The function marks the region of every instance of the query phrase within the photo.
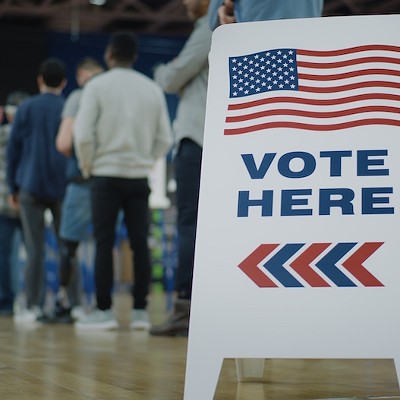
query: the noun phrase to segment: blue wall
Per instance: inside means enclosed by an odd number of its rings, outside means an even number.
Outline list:
[[[78,62],[83,58],[89,56],[95,58],[104,65],[103,59],[103,55],[109,35],[103,34],[83,34],[76,38],[67,33],[48,33],[46,37],[48,53],[48,55],[58,57],[64,61],[68,68],[68,83],[63,94],[68,95],[77,85],[75,79],[75,69]],[[152,68],[159,63],[168,62],[178,54],[187,37],[171,37],[171,38],[155,36],[139,36],[139,45],[138,58],[134,68],[152,78]],[[166,96],[171,118],[172,120],[175,115],[177,100],[176,96]]]

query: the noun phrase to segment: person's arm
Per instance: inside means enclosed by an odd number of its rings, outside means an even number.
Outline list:
[[[63,117],[56,139],[56,147],[59,152],[68,157],[72,155],[73,149],[73,133],[74,117]]]
[[[219,25],[224,24],[237,22],[234,13],[234,5],[233,0],[211,0],[209,4],[208,13],[208,20],[209,26],[212,30],[216,29]]]
[[[80,103],[79,108],[73,128],[73,142],[81,171],[84,178],[90,177],[92,164],[95,154],[95,149],[96,123],[98,119],[99,109],[94,88],[88,83],[83,91]]]
[[[152,155],[155,161],[166,155],[170,149],[173,143],[172,133],[169,115],[165,98],[164,94],[160,91],[159,98],[159,103],[160,107],[159,112],[158,130],[153,146]]]
[[[162,64],[155,67],[154,74],[154,79],[163,89],[166,93],[173,94],[177,94],[195,77],[201,72],[208,60],[208,56],[210,49],[212,32],[205,23],[196,27],[186,42],[184,46],[176,58],[167,64]]]
[[[218,9],[218,13],[219,21],[221,25],[226,24],[233,23],[237,22],[234,13],[234,4],[233,0],[225,0],[223,5],[221,5]]]
[[[22,156],[23,146],[24,128],[23,119],[23,115],[22,111],[17,111],[11,129],[10,134],[7,145],[6,152],[7,165],[6,170],[6,176],[7,182],[11,196],[10,197],[10,205],[13,201],[17,204],[17,195],[19,188],[16,182],[16,175],[19,164]]]

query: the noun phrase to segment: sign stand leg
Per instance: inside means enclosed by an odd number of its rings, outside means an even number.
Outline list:
[[[394,357],[394,362],[396,370],[397,378],[399,388],[400,390],[400,355],[396,356],[398,357]]]
[[[264,358],[258,359],[260,358],[246,358],[242,359],[236,358],[236,366],[237,378],[239,382],[250,378],[256,378],[260,379],[263,377],[265,360]]]
[[[189,357],[187,363],[184,396],[184,400],[213,400],[215,393],[222,365],[223,358],[212,356],[206,352],[203,354],[199,354],[195,357]]]

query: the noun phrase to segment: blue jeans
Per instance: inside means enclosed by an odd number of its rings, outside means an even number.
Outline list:
[[[4,215],[0,215],[0,310],[12,310],[13,306],[15,291],[13,283],[13,276],[15,276],[15,271],[12,270],[18,267],[12,264],[16,260],[13,256],[14,242],[15,235],[20,226],[19,219],[8,217]]]
[[[151,276],[151,268],[148,244],[149,224],[149,212],[148,199],[150,191],[147,179],[135,179],[108,177],[92,177],[90,181],[92,206],[93,228],[96,245],[95,258],[95,278],[97,306],[101,310],[110,309],[112,305],[113,271],[113,250],[116,233],[116,227],[119,211],[123,211],[125,225],[127,229],[130,246],[133,251],[134,283],[132,288],[133,304],[135,309],[142,309],[146,308]]]
[[[178,238],[178,264],[175,279],[175,290],[179,298],[186,299],[191,299],[195,243],[197,222],[198,204],[200,181],[202,148],[190,139],[183,139],[180,143],[179,148],[174,160],[175,168],[175,176],[177,185],[176,196],[176,200],[178,216],[177,224]]]

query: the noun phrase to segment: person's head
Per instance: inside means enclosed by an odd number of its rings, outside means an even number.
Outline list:
[[[194,21],[203,16],[206,15],[207,11],[208,10],[209,0],[183,0],[183,3],[186,8],[187,13],[190,19]]]
[[[42,62],[39,69],[39,74],[43,79],[44,83],[49,87],[56,88],[60,86],[66,78],[66,68],[64,63],[60,60],[56,58],[49,58]]]
[[[5,110],[6,116],[8,123],[12,122],[16,112],[17,108],[23,101],[29,97],[29,93],[22,91],[15,91],[10,93],[7,97],[6,101]]]
[[[104,57],[106,63],[109,68],[117,67],[131,67],[136,59],[137,53],[138,41],[136,37],[133,33],[124,31],[113,33],[107,45]]]
[[[79,86],[81,87],[91,78],[98,73],[103,72],[103,68],[99,62],[92,58],[88,57],[81,60],[78,64],[76,70],[76,79]]]

